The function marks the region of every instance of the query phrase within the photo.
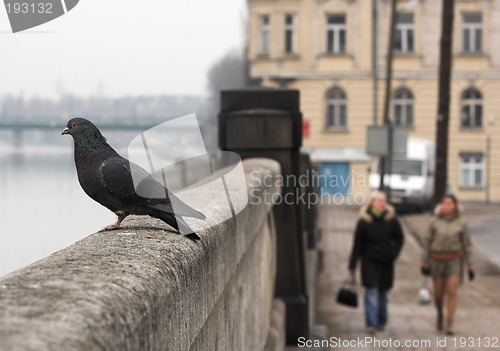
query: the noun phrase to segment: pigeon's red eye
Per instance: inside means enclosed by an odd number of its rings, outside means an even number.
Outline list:
[[[75,128],[77,125],[74,121],[71,125],[71,128]]]

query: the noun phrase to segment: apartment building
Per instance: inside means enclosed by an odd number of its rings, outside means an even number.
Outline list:
[[[249,12],[249,52],[251,77],[260,81],[263,86],[292,88],[300,90],[302,111],[304,116],[304,144],[322,175],[337,174],[342,181],[337,184],[323,186],[322,192],[350,197],[368,193],[367,171],[371,161],[365,149],[367,127],[382,122],[391,2],[386,0],[248,0]],[[500,0],[456,0],[453,39],[453,67],[451,91],[449,138],[449,187],[460,199],[478,201],[500,201]],[[398,1],[394,44],[393,78],[391,89],[390,119],[394,125],[408,127],[410,137],[435,139],[438,95],[439,44],[441,28],[441,1],[429,0]]]

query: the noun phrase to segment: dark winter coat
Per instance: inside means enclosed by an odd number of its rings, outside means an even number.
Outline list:
[[[382,290],[388,290],[393,286],[394,270],[394,262],[400,253],[404,240],[400,224],[395,215],[395,211],[392,206],[388,205],[386,211],[379,217],[375,216],[366,205],[361,208],[360,215],[354,235],[354,241],[349,263],[349,268],[354,269],[359,258],[361,261],[361,274],[363,286],[370,288],[376,287]]]

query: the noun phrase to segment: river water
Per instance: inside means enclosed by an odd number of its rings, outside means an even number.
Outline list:
[[[60,136],[60,129],[46,132],[23,132],[23,146],[15,148],[12,132],[6,131],[0,132],[0,216],[1,220],[0,233],[0,276],[6,274],[45,257],[72,244],[90,234],[114,222],[117,218],[114,214],[91,199],[85,194],[78,183],[73,157],[73,144],[71,136]],[[123,133],[110,133],[115,145],[125,145],[134,135],[128,136]]]

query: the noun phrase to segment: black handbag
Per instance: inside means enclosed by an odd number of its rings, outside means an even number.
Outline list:
[[[358,300],[357,287],[356,279],[354,275],[344,281],[337,295],[337,303],[353,308],[357,308],[358,304]]]

